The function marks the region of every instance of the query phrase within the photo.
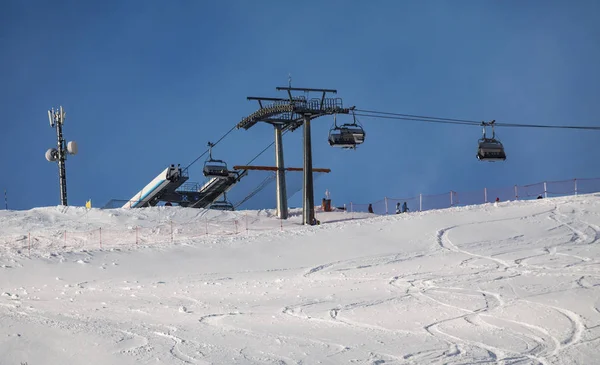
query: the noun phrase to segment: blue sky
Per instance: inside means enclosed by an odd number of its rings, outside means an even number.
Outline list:
[[[294,87],[335,88],[346,106],[390,112],[514,123],[599,126],[600,66],[600,4],[596,1],[376,1],[307,1],[300,3],[273,1],[53,1],[11,1],[4,2],[0,18],[0,104],[3,116],[0,137],[0,188],[8,191],[9,209],[23,209],[60,204],[57,165],[44,160],[44,152],[55,144],[55,134],[48,124],[46,111],[61,104],[66,108],[65,138],[79,142],[79,154],[67,160],[69,205],[83,205],[90,197],[98,207],[113,198],[129,199],[169,164],[188,165],[205,150],[207,141],[214,141],[256,108],[258,103],[246,100],[247,96],[285,96],[274,87],[287,85],[289,73]],[[383,198],[497,187],[542,181],[600,176],[599,132],[505,128],[497,129],[509,158],[503,163],[477,162],[475,151],[481,128],[402,121],[359,119],[368,134],[364,144],[354,151],[334,149],[327,144],[327,134],[334,118],[324,117],[313,122],[313,165],[333,169],[314,183],[317,203],[328,188],[334,203],[375,201]],[[262,123],[249,130],[236,130],[214,149],[214,155],[232,165],[244,164],[273,140],[273,128]],[[286,166],[302,166],[302,136],[301,129],[284,137]],[[201,160],[190,168],[191,181],[203,181]],[[254,163],[274,166],[274,153],[271,149]],[[289,205],[301,205],[301,193]]]

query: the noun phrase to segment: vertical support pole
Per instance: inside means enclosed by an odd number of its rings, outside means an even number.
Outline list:
[[[246,231],[247,235],[249,233],[248,224],[248,220],[247,213],[243,214],[245,215],[245,219]]]
[[[450,191],[450,205],[452,208],[453,204],[453,191]]]
[[[575,177],[574,182],[574,188],[575,196],[577,196],[578,192],[577,184],[577,180]]]
[[[7,197],[7,191],[5,188],[4,192],[5,208],[5,210],[8,210]]]
[[[99,235],[100,249],[102,249],[102,239],[101,226],[99,229]]]
[[[276,172],[277,194],[277,214],[280,219],[287,219],[288,217],[287,197],[285,175],[282,138],[282,125],[274,125],[275,133],[276,166],[277,170]]]
[[[518,189],[517,185],[514,186],[515,200],[518,200]]]
[[[208,232],[208,218],[206,218],[205,223],[206,231],[206,235],[210,234]]]
[[[303,192],[303,224],[308,225],[315,225],[314,199],[313,176],[312,155],[310,117],[307,113],[304,116],[304,171]]]
[[[547,184],[548,183],[544,182],[544,198],[547,198]]]
[[[388,212],[388,201],[387,197],[384,197],[385,205],[385,213],[387,216]]]
[[[67,232],[65,229],[64,234],[64,242],[66,248],[67,242]]]
[[[419,211],[422,211],[422,194],[419,194]]]
[[[63,118],[61,114],[59,119],[56,123],[57,139],[58,161],[59,175],[60,193],[61,201],[61,205],[67,206],[67,198],[66,175],[66,169],[65,164],[66,160],[65,145],[62,132]]]
[[[350,203],[351,219],[354,219],[353,204],[351,201]]]
[[[484,188],[484,203],[487,203],[488,202],[487,193],[487,188]]]

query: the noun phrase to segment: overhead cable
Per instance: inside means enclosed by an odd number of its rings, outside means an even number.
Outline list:
[[[427,122],[433,123],[452,124],[477,126],[481,126],[483,122],[479,121],[450,118],[445,118],[426,116],[408,114],[385,112],[370,110],[356,109],[357,113],[354,115],[373,118],[403,120]],[[545,125],[529,124],[507,123],[495,122],[495,126],[509,127],[532,128],[570,129],[587,130],[600,130],[600,127],[596,126],[583,126],[561,125]]]

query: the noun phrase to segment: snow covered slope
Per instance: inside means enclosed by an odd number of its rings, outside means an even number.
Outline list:
[[[271,211],[218,212],[172,207],[160,207],[131,210],[104,210],[59,207],[39,208],[24,212],[0,211],[0,364],[298,364],[473,364],[599,364],[598,346],[600,337],[600,194],[574,197],[483,205],[389,216],[335,212],[317,214],[321,226],[301,227],[299,210],[283,225]]]

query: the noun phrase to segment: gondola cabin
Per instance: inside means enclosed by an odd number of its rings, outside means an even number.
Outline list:
[[[480,140],[478,144],[477,159],[481,161],[488,161],[492,162],[497,161],[502,161],[506,160],[506,156],[504,148],[501,142],[498,141],[498,140],[486,138],[481,140]]]

